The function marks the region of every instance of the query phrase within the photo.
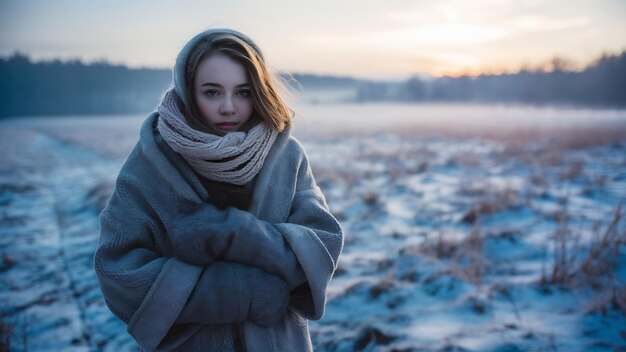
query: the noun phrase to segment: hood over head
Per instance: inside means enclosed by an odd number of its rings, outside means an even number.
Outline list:
[[[207,29],[193,37],[183,46],[177,57],[173,71],[173,79],[174,89],[180,100],[186,105],[188,104],[186,97],[186,94],[185,69],[190,56],[193,49],[198,43],[215,35],[222,34],[230,34],[235,36],[242,40],[252,47],[257,53],[259,57],[263,60],[263,55],[259,47],[247,36],[242,33],[232,29],[224,28]]]

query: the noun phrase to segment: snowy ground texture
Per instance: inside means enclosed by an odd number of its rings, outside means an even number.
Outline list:
[[[512,120],[529,113],[529,124],[496,129],[492,120],[485,121],[483,108],[467,107],[398,108],[345,106],[303,107],[306,116],[325,115],[318,125],[305,121],[293,131],[300,136],[330,207],[345,228],[346,242],[337,273],[330,286],[325,317],[310,324],[314,346],[318,351],[626,351],[626,169],[626,112],[612,112],[591,120],[581,111],[563,113],[549,109],[501,108],[498,113]],[[111,192],[116,174],[134,142],[143,116],[88,118],[26,118],[0,121],[0,350],[31,351],[137,351],[123,324],[107,310],[91,265],[99,233],[97,216]],[[445,116],[474,115],[474,124],[460,125]],[[413,123],[402,115],[437,116],[437,121]],[[366,115],[358,130],[347,126],[342,114],[352,117],[348,125],[356,125],[359,111]],[[391,118],[366,125],[391,109]],[[543,115],[543,125],[532,119]]]

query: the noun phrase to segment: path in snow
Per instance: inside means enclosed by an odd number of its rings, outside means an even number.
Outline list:
[[[0,133],[0,147],[5,153],[1,156],[0,181],[2,212],[0,216],[0,255],[1,261],[0,292],[2,322],[12,328],[10,344],[15,350],[46,351],[54,350],[75,351],[114,350],[133,350],[133,345],[122,323],[112,316],[105,305],[91,264],[99,233],[97,214],[104,197],[108,197],[110,178],[119,167],[119,161],[55,138],[45,132],[27,128],[3,129]]]

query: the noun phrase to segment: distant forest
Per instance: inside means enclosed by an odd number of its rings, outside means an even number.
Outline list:
[[[563,61],[555,60],[552,70],[522,70],[517,73],[425,79],[415,77],[402,82],[376,82],[343,77],[296,74],[291,75],[304,89],[317,90],[327,88],[355,89],[356,101],[403,101],[407,102],[448,101],[500,102],[542,104],[560,104],[605,107],[626,107],[626,51],[619,55],[604,55],[581,71],[569,70]],[[59,60],[34,62],[24,55],[17,53],[0,61],[0,117],[32,115],[61,115],[147,113],[155,109],[163,93],[171,85],[171,71],[167,69],[130,68],[105,62],[85,63],[78,60],[64,62]]]
[[[516,73],[500,74],[486,74],[475,76],[447,77],[425,80],[415,77],[403,82],[391,83],[371,82],[359,85],[357,99],[361,101],[463,101],[491,103],[514,103],[566,105],[621,108],[626,107],[626,50],[618,55],[604,55],[581,71],[570,70],[567,60],[555,58],[550,64],[550,69],[523,69]]]
[[[78,60],[63,62],[59,60],[37,62],[33,62],[25,55],[15,54],[0,61],[0,103],[0,117],[28,115],[115,114],[151,112],[155,108],[162,94],[171,82],[171,71],[164,69],[131,69],[121,65],[115,65],[105,62],[86,64]]]

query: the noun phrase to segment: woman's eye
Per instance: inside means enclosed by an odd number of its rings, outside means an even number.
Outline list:
[[[250,90],[240,90],[238,93],[239,96],[246,97],[250,96]]]
[[[215,90],[206,90],[204,93],[205,95],[210,97],[215,96],[219,94],[219,91]]]

